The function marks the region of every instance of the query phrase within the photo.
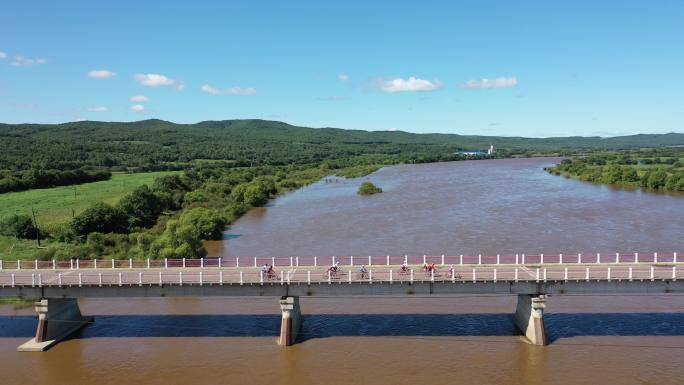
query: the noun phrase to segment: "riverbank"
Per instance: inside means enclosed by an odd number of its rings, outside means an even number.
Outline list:
[[[106,257],[147,258],[155,256],[147,252],[155,239],[163,238],[168,222],[182,220],[186,212],[196,212],[193,227],[207,227],[206,219],[214,215],[213,226],[222,226],[236,220],[251,208],[265,204],[268,200],[333,175],[348,178],[365,176],[380,169],[383,164],[362,164],[333,168],[324,163],[320,165],[307,165],[267,168],[263,167],[222,169],[218,167],[204,167],[198,172],[191,170],[189,175],[172,172],[142,174],[118,175],[113,181],[99,182],[79,186],[79,191],[72,187],[63,187],[6,194],[0,197],[0,212],[7,215],[26,211],[26,202],[38,204],[38,224],[43,236],[40,244],[34,239],[24,239],[0,234],[0,259],[50,259]],[[155,220],[152,227],[135,229],[130,235],[100,234],[95,229],[79,242],[70,233],[69,222],[94,205],[104,203],[109,207],[118,208],[118,201],[136,199],[137,210],[145,211],[155,200],[166,199],[177,200],[166,204],[168,209]],[[190,258],[201,257],[201,243],[214,233],[221,234],[221,228],[214,230],[209,229],[195,235],[195,249],[199,254],[185,253],[176,256]],[[142,253],[139,247],[132,252],[140,235],[144,236],[143,242],[148,246]],[[147,185],[153,191],[136,195],[138,186]],[[35,200],[41,193],[49,197],[39,202]],[[68,219],[60,213],[70,211]],[[173,249],[178,249],[182,244],[175,244]],[[165,252],[169,258],[173,253]],[[90,234],[98,234],[96,239]]]
[[[633,151],[592,153],[578,158],[566,159],[554,166],[544,169],[549,173],[579,180],[628,188],[640,188],[646,191],[684,192],[684,148],[672,147],[674,148],[646,149]]]

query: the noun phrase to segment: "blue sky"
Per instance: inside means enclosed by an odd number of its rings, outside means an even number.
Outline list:
[[[621,135],[635,133],[684,132],[684,1],[567,1],[396,1],[383,3],[366,1],[195,1],[176,6],[172,2],[132,1],[105,2],[4,0],[0,14],[0,121],[53,123],[78,120],[128,121],[155,118],[179,122],[244,118],[274,119],[305,126],[515,136]]]

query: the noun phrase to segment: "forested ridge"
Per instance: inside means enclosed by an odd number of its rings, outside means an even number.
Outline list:
[[[270,165],[283,165],[295,163],[310,163],[363,155],[401,156],[402,160],[410,162],[432,161],[450,158],[455,150],[483,150],[492,145],[506,153],[519,154],[534,152],[561,152],[565,154],[590,149],[623,149],[672,145],[684,145],[684,134],[638,135],[607,138],[590,137],[536,138],[475,136],[448,134],[415,134],[398,131],[370,131],[299,127],[276,121],[252,120],[207,121],[194,124],[179,124],[153,119],[127,123],[85,121],[53,125],[37,124],[0,124],[0,139],[3,149],[0,153],[0,170],[15,172],[37,168],[63,170],[72,170],[87,167],[118,171],[133,170],[138,171],[178,169],[185,163],[200,159],[230,161],[239,166]]]

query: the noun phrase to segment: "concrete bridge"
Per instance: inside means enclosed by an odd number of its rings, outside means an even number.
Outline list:
[[[547,342],[543,319],[543,312],[548,296],[613,293],[684,293],[684,265],[675,254],[650,254],[572,255],[445,256],[311,257],[225,258],[182,260],[93,260],[49,261],[3,261],[0,265],[0,297],[39,298],[35,306],[39,320],[35,337],[19,347],[19,351],[44,351],[93,320],[81,314],[76,298],[200,296],[279,296],[282,316],[279,344],[287,346],[296,342],[301,323],[299,296],[371,296],[485,294],[518,295],[518,302],[514,319],[517,326],[532,344],[544,346]],[[260,267],[264,264],[274,265],[275,274],[264,274]],[[436,270],[424,271],[421,266],[434,263]],[[339,271],[333,272],[327,267],[339,263]],[[365,265],[365,273],[360,272],[359,264]]]

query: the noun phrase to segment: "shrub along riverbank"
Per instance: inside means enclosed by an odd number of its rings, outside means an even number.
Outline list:
[[[607,184],[629,187],[638,187],[652,191],[666,191],[679,192],[684,191],[684,148],[676,147],[675,148],[647,149],[635,151],[611,152],[597,153],[582,157],[563,160],[559,165],[545,169],[550,173],[596,183]]]
[[[0,222],[0,250],[6,250],[0,257],[25,259],[116,258],[198,258],[207,254],[202,245],[204,240],[220,239],[225,227],[251,208],[263,205],[276,196],[314,182],[328,175],[355,177],[370,174],[382,166],[373,164],[352,164],[356,162],[365,163],[363,157],[353,161],[303,165],[226,168],[219,164],[206,163],[180,173],[159,176],[149,185],[142,184],[113,203],[95,202],[70,220],[52,224],[49,228],[35,227],[31,217],[25,214],[15,214],[4,217]],[[34,237],[39,230],[43,247],[36,250]]]

